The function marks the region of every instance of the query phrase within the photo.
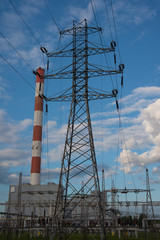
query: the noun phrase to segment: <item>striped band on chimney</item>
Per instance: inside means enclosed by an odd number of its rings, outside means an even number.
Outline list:
[[[36,81],[35,100],[34,119],[33,135],[32,148],[32,152],[31,171],[31,177],[30,181],[31,185],[35,185],[40,184],[40,180],[41,162],[41,150],[42,134],[43,114],[43,99],[38,95],[44,93],[44,77],[43,79],[44,73],[44,69],[38,68],[36,72],[38,73],[36,76]]]

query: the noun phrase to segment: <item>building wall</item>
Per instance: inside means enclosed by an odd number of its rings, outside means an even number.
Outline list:
[[[46,215],[44,216],[50,216],[52,215],[55,204],[57,194],[58,186],[57,184],[53,183],[49,183],[45,185],[40,185],[22,184],[21,189],[21,202],[19,201],[18,194],[18,185],[10,185],[9,195],[9,199],[7,203],[6,204],[6,209],[7,213],[17,214],[18,212],[22,213],[23,216],[31,216],[38,217]]]

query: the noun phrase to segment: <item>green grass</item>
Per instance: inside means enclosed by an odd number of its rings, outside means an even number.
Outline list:
[[[33,236],[27,232],[24,232],[20,234],[11,232],[8,232],[4,233],[0,233],[0,240],[49,240],[49,235],[48,237],[44,237],[41,235],[37,236]],[[121,234],[121,238],[118,238],[118,235],[116,235],[112,236],[111,234],[107,234],[107,240],[144,240],[146,239],[145,234],[144,232],[140,232],[138,233],[138,237],[137,239],[134,235],[130,236],[126,236],[128,235],[124,232],[122,233]],[[70,236],[67,240],[92,240],[93,238],[88,234],[89,235],[79,234],[78,233]],[[148,240],[156,240],[158,239],[156,233],[151,232],[153,233],[148,233]],[[96,234],[94,236],[95,240],[100,240],[100,235]],[[160,238],[160,233],[159,235],[159,240]],[[58,238],[53,238],[56,239]]]

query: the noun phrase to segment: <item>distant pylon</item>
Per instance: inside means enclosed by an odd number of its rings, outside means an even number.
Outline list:
[[[19,176],[18,192],[17,205],[17,226],[19,227],[21,224],[21,196],[22,192],[21,194],[22,188],[22,173],[20,173]]]
[[[154,210],[153,206],[151,193],[150,186],[149,173],[147,168],[146,170],[146,210],[145,208],[146,212],[145,227],[145,236],[147,240],[149,239],[148,234],[148,219],[150,214],[151,216],[151,217],[153,224],[153,228],[155,229],[156,235],[156,239],[159,240],[159,236],[156,226],[156,224]]]
[[[106,225],[106,198],[105,183],[105,178],[104,169],[102,169],[102,204],[103,208],[104,220],[104,225]]]

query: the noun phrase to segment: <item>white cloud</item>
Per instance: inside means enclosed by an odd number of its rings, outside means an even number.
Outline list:
[[[27,2],[25,5],[24,3],[22,7],[21,5],[21,10],[20,14],[22,15],[24,19],[30,19],[30,20],[34,18],[35,16],[36,15],[41,13],[41,10],[37,7],[39,6],[34,6],[31,4],[29,3],[31,2]]]
[[[157,96],[160,94],[160,87],[154,86],[150,86],[152,87],[140,87],[133,90],[133,94],[138,96],[139,94],[139,96],[148,97],[153,97],[153,93],[156,97]]]
[[[10,173],[9,171],[9,167],[7,166],[1,166],[0,175],[0,180],[1,184],[8,184],[6,185],[11,184],[17,184],[18,180],[18,175],[13,173]]]
[[[77,18],[77,15],[80,20],[87,18],[89,20],[91,20],[93,16],[92,10],[90,4],[91,3],[89,3],[86,9],[83,9],[79,7],[71,6],[70,9],[70,15],[71,15],[73,19]]]
[[[4,79],[0,77],[0,86],[1,84],[0,89],[0,97],[1,101],[7,101],[11,99],[11,96],[9,96],[7,90],[8,88],[8,84],[5,82],[8,82]]]
[[[160,87],[154,86],[150,86],[152,87],[140,87],[133,90],[133,92],[122,99],[122,103],[123,103],[127,106],[129,105],[131,108],[133,103],[137,104],[137,100],[140,104],[141,109],[142,108],[146,107],[145,101],[145,100],[150,101],[154,102],[156,97],[157,99],[160,95]],[[150,103],[152,102],[149,102],[147,105]],[[140,110],[140,108],[137,109]],[[143,105],[144,103],[145,105]]]
[[[154,115],[157,114],[157,110],[160,106],[155,106],[160,102],[155,98],[160,96],[160,87],[141,87],[136,89],[129,95],[122,99],[122,103],[122,108],[120,112],[121,116],[121,120],[123,129],[123,133],[120,130],[121,138],[120,138],[123,143],[121,146],[123,149],[126,143],[127,149],[145,149],[151,145],[155,144],[155,141],[159,141],[160,137],[157,131],[157,124],[159,124],[159,116],[156,121],[157,116]],[[117,130],[119,122],[118,115],[115,111],[111,112],[105,112],[104,116],[102,112],[98,112],[93,115],[94,119],[92,122],[93,129],[93,133],[95,140],[96,148],[98,145],[98,148],[103,145],[104,152],[117,146],[118,140],[118,130]],[[150,126],[151,129],[151,123],[155,127],[155,131],[158,135],[153,141],[152,137],[146,128]],[[112,118],[107,118],[107,116],[116,116]],[[125,140],[125,144],[122,135],[124,133]],[[132,117],[130,113],[135,113]],[[123,108],[123,105],[125,105],[125,108]],[[96,120],[97,117],[100,120]],[[154,94],[154,100],[153,97],[153,92]],[[153,118],[151,122],[151,117]]]
[[[60,164],[62,159],[64,144],[62,145],[61,144],[57,145],[55,146],[57,147],[50,149],[48,153],[44,153],[44,161],[42,163],[44,164],[46,161],[46,157],[48,157],[50,163],[51,162],[55,162]]]
[[[20,140],[19,135],[20,132],[25,131],[28,127],[32,125],[33,121],[30,119],[25,119],[21,121],[17,122],[13,121],[6,112],[5,110],[1,109],[0,110],[0,142],[3,143],[7,143],[7,144],[11,143],[15,143]]]
[[[140,154],[135,153],[137,152],[132,152],[128,149],[131,149],[130,140],[131,142],[131,135],[128,140],[127,138],[126,140],[127,150],[122,150],[122,151],[118,160],[123,167],[125,171],[126,172],[130,172],[131,168],[138,167],[146,167],[146,166],[151,164],[160,163],[160,114],[159,110],[160,106],[160,98],[153,103],[149,104],[146,108],[142,109],[140,115],[139,114],[139,119],[143,126],[144,127],[140,130],[140,134],[137,139],[138,139],[138,144],[142,151],[142,147],[148,140],[148,150]],[[156,170],[156,168],[154,168],[154,173]],[[139,142],[142,141],[141,143]]]
[[[86,7],[77,6],[73,6],[73,5],[69,7],[69,14],[70,14],[72,19],[74,19],[74,20],[78,18],[80,20],[87,19],[89,21],[93,20],[94,16],[92,6],[90,1]],[[102,1],[103,0],[93,0],[92,3],[93,3],[93,7],[95,12],[96,13],[103,9],[104,11],[104,5]]]
[[[28,152],[25,150],[19,149],[8,148],[0,150],[0,162],[1,160],[0,165],[6,166],[5,165],[7,164],[9,166],[8,164],[12,165],[16,166],[14,165],[20,165],[23,161],[24,163],[24,159],[25,159]],[[9,162],[10,160],[10,164]]]
[[[40,49],[39,45],[32,45],[32,47],[27,50],[21,50],[19,51],[21,55],[30,65],[31,67],[32,65],[33,69],[35,69],[40,66],[44,66],[43,60]]]
[[[116,3],[114,6],[113,5],[116,18],[120,22],[126,25],[130,25],[133,24],[138,25],[142,23],[155,17],[156,15],[156,8],[157,7],[153,8],[145,3],[140,2],[136,2],[136,4],[132,1],[121,0],[121,1],[116,2]]]
[[[154,144],[160,146],[160,110],[159,112],[160,106],[160,99],[158,99],[158,100],[151,104],[146,108],[141,111],[141,113],[140,118],[142,119],[142,123],[145,129],[145,130],[149,135]]]
[[[28,1],[20,4],[16,6],[21,16],[23,16],[24,20],[29,27],[29,29],[24,23],[15,11],[11,5],[8,11],[2,13],[0,17],[1,19],[1,27],[3,35],[7,38],[13,47],[12,48],[6,40],[0,37],[0,43],[1,52],[3,52],[3,56],[14,66],[19,67],[23,64],[27,65],[23,61],[13,48],[15,48],[26,61],[34,69],[40,66],[44,66],[42,54],[40,50],[39,41],[42,46],[45,42],[45,46],[53,49],[54,31],[52,31],[52,37],[50,32],[48,32],[48,28],[50,24],[45,21],[42,23],[47,26],[45,32],[41,33],[41,28],[35,30],[33,26],[36,18],[35,18],[38,14],[43,13],[42,10],[44,3],[43,1]],[[27,24],[28,20],[31,23]],[[8,55],[10,56],[8,60]],[[37,38],[38,40],[34,39]],[[42,18],[39,19],[42,20]]]
[[[31,154],[31,143],[28,142],[31,141],[31,137],[26,136],[26,132],[24,136],[23,137],[24,132],[34,123],[31,119],[25,119],[21,121],[16,121],[10,118],[10,117],[6,112],[5,110],[1,109],[0,110],[0,140],[1,144],[0,153],[0,167],[1,183],[7,184],[11,182],[12,180],[12,184],[17,183],[18,177],[16,174],[11,174],[10,171],[11,168],[15,170],[16,172],[17,167],[19,168],[23,166],[27,166],[27,168],[30,164]],[[28,151],[28,147],[30,144],[30,151]],[[4,174],[6,179],[2,179]]]
[[[160,172],[160,166],[158,167],[153,167],[152,173],[155,174],[159,174]]]
[[[119,146],[122,150],[118,160],[120,164],[120,170],[124,170],[126,173],[130,173],[133,169],[135,173],[140,173],[145,168],[149,165],[158,164],[160,161],[160,101],[159,97],[160,95],[160,88],[154,86],[150,87],[141,87],[134,89],[132,93],[122,99],[121,122],[123,130],[120,130],[118,139],[118,119],[115,114],[115,111],[111,112],[105,112],[104,116],[102,112],[98,112],[93,115],[94,119],[92,122],[94,139],[97,153],[103,149],[103,151],[107,151],[113,148],[114,149],[116,148],[119,141]],[[107,116],[114,116],[111,118],[107,118]],[[122,106],[125,105],[125,108]]]
[[[9,27],[11,27],[11,23],[14,28],[15,31],[16,27],[20,27],[21,26],[21,22],[19,21],[19,17],[14,11],[14,10],[12,11],[10,10],[6,12],[3,12],[1,16],[1,20],[3,24],[3,26],[2,24],[3,28],[9,31],[14,31]]]
[[[48,134],[47,138],[49,139],[45,139],[45,144],[48,140],[49,143],[53,143],[58,144],[62,142],[62,139],[64,142],[64,138],[66,134],[67,129],[67,125],[66,124],[61,126],[60,128],[57,127],[57,123],[54,121],[49,121],[48,124]]]

